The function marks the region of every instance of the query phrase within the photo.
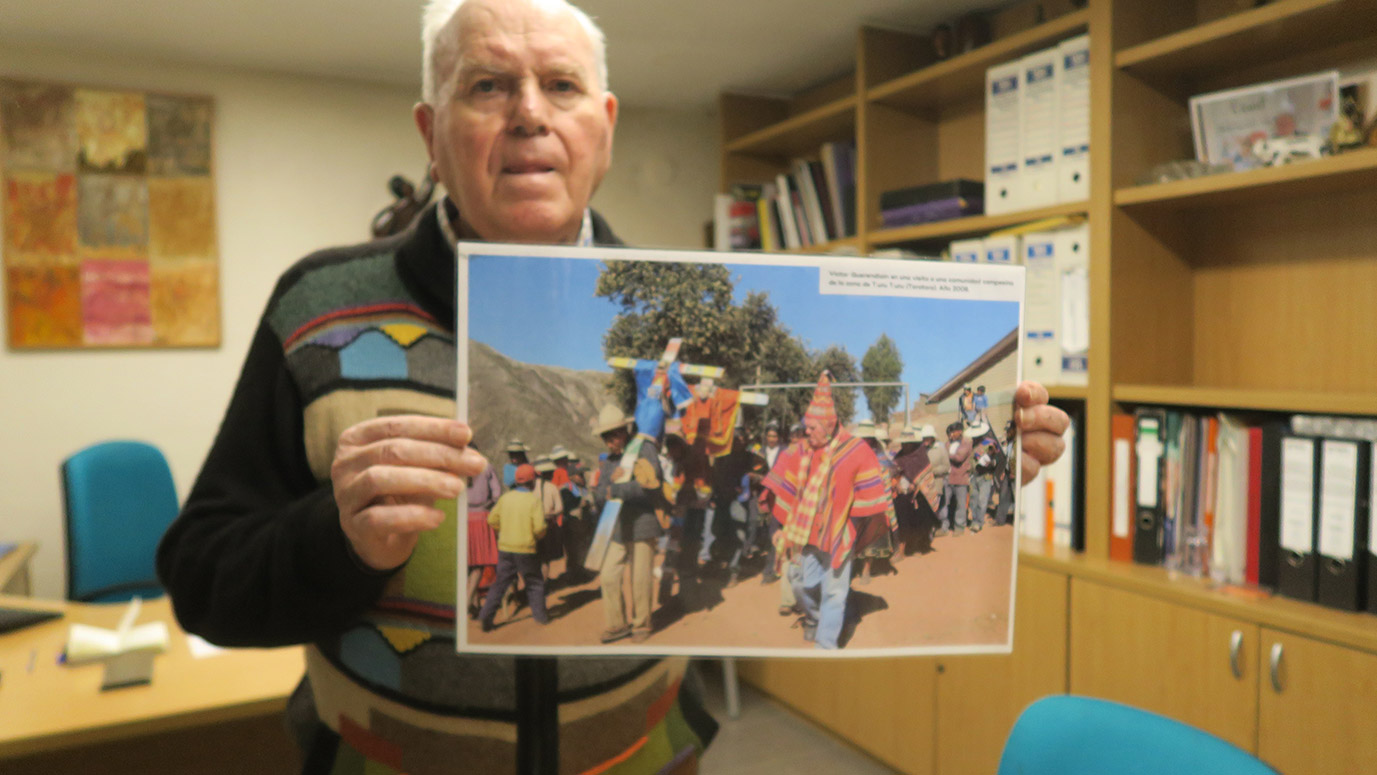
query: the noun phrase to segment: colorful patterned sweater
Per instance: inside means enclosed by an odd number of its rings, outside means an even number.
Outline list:
[[[369,417],[401,413],[455,415],[455,258],[432,207],[406,232],[382,241],[317,253],[296,264],[281,277],[260,322],[225,418],[184,508],[159,547],[158,569],[182,627],[223,645],[272,646],[306,642],[309,681],[322,725],[313,733],[306,771],[347,773],[536,772],[538,761],[556,759],[559,772],[619,775],[692,772],[716,725],[680,687],[686,659],[529,659],[457,656],[454,643],[458,519],[452,514],[440,528],[424,534],[408,563],[395,573],[373,572],[354,559],[340,526],[328,474],[339,432]],[[594,216],[595,242],[619,244],[604,221]]]

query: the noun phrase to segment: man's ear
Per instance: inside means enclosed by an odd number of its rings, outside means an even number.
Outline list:
[[[425,144],[428,156],[434,163],[433,144],[434,127],[435,115],[434,108],[425,102],[417,102],[413,108],[413,118]],[[432,165],[432,178],[434,174]]]

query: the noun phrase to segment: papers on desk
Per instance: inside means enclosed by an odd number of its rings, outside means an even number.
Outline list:
[[[78,664],[105,659],[128,652],[142,650],[161,652],[166,650],[169,640],[169,633],[166,623],[154,622],[135,627],[133,623],[137,618],[141,608],[141,599],[135,598],[130,603],[118,627],[113,630],[77,623],[71,625],[65,653],[68,664]]]
[[[169,640],[168,626],[162,621],[133,626],[141,609],[141,599],[133,598],[115,630],[74,623],[71,627],[65,651],[67,664],[72,665],[100,661],[105,667],[102,690],[149,683],[152,677],[153,660],[156,654],[166,651]]]

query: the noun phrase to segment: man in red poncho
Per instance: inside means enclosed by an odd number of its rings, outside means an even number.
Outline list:
[[[775,494],[774,517],[783,525],[775,538],[778,554],[787,564],[790,584],[804,613],[804,636],[819,648],[837,649],[844,622],[856,536],[866,530],[870,519],[884,519],[890,504],[880,463],[867,444],[840,428],[833,404],[830,375],[824,371],[804,418],[805,438],[781,453],[763,485]]]

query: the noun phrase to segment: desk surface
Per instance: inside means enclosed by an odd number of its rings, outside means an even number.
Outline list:
[[[238,649],[199,659],[191,655],[185,634],[177,627],[167,598],[144,602],[139,622],[166,621],[171,631],[169,650],[155,659],[153,684],[101,692],[102,665],[66,666],[56,661],[64,646],[69,624],[78,622],[114,628],[126,604],[109,605],[35,601],[27,598],[0,596],[0,606],[63,609],[66,617],[0,636],[0,759],[280,711],[305,670],[302,647],[265,650]]]
[[[0,593],[8,591],[12,582],[22,574],[27,574],[29,561],[38,548],[36,543],[19,543],[11,551],[0,557]],[[27,577],[21,587],[27,589]]]

